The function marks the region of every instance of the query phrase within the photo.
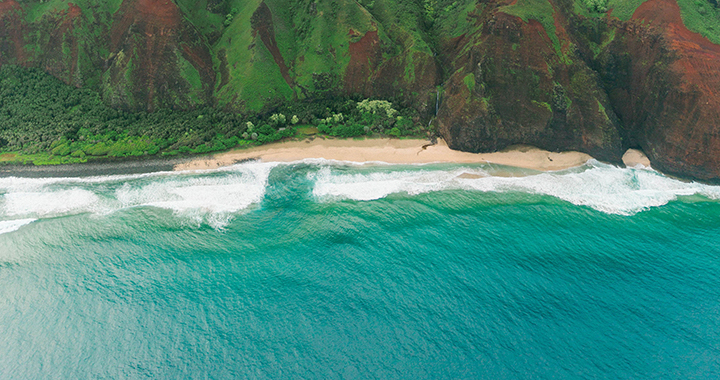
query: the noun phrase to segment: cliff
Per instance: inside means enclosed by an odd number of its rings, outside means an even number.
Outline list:
[[[468,0],[212,0],[200,1],[178,0],[23,1],[5,0],[0,1],[0,63],[40,68],[69,84],[98,91],[107,104],[130,111],[168,109],[185,110],[208,106],[244,112],[268,112],[280,104],[351,97],[392,99],[419,112],[417,123],[431,122],[452,148],[472,152],[499,150],[514,144],[525,143],[552,150],[579,150],[610,162],[618,162],[626,148],[643,148],[655,167],[670,173],[709,181],[720,180],[720,42],[720,13],[714,0]]]

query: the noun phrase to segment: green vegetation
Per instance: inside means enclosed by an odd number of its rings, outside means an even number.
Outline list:
[[[584,1],[587,8],[590,12],[594,12],[601,13],[607,12],[608,8],[608,0],[582,0]]]
[[[123,0],[76,0],[72,1],[62,0],[36,0],[34,1],[28,1],[27,8],[26,17],[25,17],[28,22],[32,22],[37,21],[44,16],[52,12],[63,11],[67,10],[69,7],[69,3],[77,5],[84,11],[89,10],[94,8],[98,8],[103,10],[110,14],[114,14],[119,8]],[[83,14],[92,17],[92,12],[84,12]]]
[[[608,11],[612,11],[612,16],[624,20],[629,20],[640,5],[647,0],[574,0],[574,9],[576,13],[588,17],[604,17]]]
[[[618,18],[622,20],[629,20],[632,16],[638,7],[647,0],[609,0],[607,7],[608,9],[612,9],[612,16]]]
[[[344,137],[354,137],[377,134],[397,137],[415,135],[420,135],[424,130],[414,124],[410,118],[401,116],[399,111],[394,108],[392,103],[382,100],[370,100],[366,99],[358,103],[351,101],[345,104],[346,113],[336,113],[315,122],[320,132],[333,136]]]
[[[177,0],[176,3],[182,12],[195,27],[199,29],[202,33],[207,35],[220,32],[223,26],[227,26],[228,18],[230,23],[239,10],[235,9],[229,10],[222,2],[218,2],[205,0]]]
[[[609,44],[613,42],[615,38],[616,34],[616,29],[610,29],[609,31],[603,34],[600,44],[598,44],[592,41],[589,41],[589,46],[593,53],[595,58],[605,50]]]
[[[426,131],[413,122],[414,111],[407,109],[396,110],[390,102],[379,100],[357,102],[349,99],[307,102],[295,102],[278,105],[274,112],[266,114],[244,114],[222,111],[216,108],[202,108],[186,111],[159,110],[153,113],[116,110],[103,103],[99,94],[91,90],[72,87],[37,69],[26,69],[5,64],[0,70],[0,163],[12,162],[42,164],[74,163],[100,159],[158,155],[197,154],[268,143],[311,131],[317,126],[318,131],[332,136],[351,137],[374,134],[396,136],[418,135]]]
[[[706,0],[678,0],[683,21],[689,30],[700,34],[716,44],[720,44],[720,8],[712,4]]]
[[[707,38],[714,43],[720,44],[720,10],[719,3],[706,0],[677,0],[681,10],[681,15],[684,23],[689,30],[700,34]],[[639,6],[648,0],[574,0],[575,12],[586,17],[603,17],[608,10],[612,10],[612,16],[624,20],[629,20],[633,15]]]
[[[478,12],[484,8],[486,4],[479,4],[474,0],[441,0],[436,8],[434,22],[433,24],[435,35],[444,35],[452,38],[457,37],[469,31],[472,25],[472,19],[469,15]]]
[[[476,83],[475,77],[473,73],[468,73],[463,79],[464,82],[469,91],[472,93],[475,87]]]
[[[548,0],[518,0],[515,4],[499,8],[504,12],[519,17],[525,22],[531,20],[535,20],[541,23],[552,43],[557,55],[561,61],[567,64],[572,63],[571,59],[563,52],[556,31],[553,7]]]

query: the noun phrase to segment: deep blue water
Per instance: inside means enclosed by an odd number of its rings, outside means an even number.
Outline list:
[[[544,174],[494,166],[427,165],[423,166],[353,165],[318,160],[292,164],[249,163],[218,171],[74,179],[0,179],[0,379],[73,378],[188,378],[571,379],[720,379],[720,201],[720,188],[672,180],[650,170],[622,169],[597,163],[564,172]]]

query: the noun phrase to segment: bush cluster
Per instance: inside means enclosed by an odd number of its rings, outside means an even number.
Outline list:
[[[407,117],[399,116],[400,112],[394,108],[391,102],[384,100],[372,100],[366,99],[355,104],[355,106],[348,114],[338,113],[316,121],[319,131],[329,135],[341,137],[355,137],[374,134],[387,135],[398,137],[404,136],[417,135],[422,132],[421,128],[417,126]]]
[[[604,13],[608,11],[608,0],[584,0],[585,4],[590,11],[593,12]]]

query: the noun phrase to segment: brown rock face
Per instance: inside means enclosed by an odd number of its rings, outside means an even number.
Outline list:
[[[720,174],[720,47],[698,34],[688,30],[682,21],[679,7],[675,0],[651,0],[642,4],[633,15],[633,22],[621,25],[613,24],[620,34],[598,60],[613,105],[628,130],[630,144],[640,146],[649,156],[654,167],[669,173],[706,180],[719,181]]]
[[[356,42],[349,44],[350,61],[345,71],[344,80],[344,90],[347,95],[359,94],[365,97],[376,97],[389,98],[398,97],[401,93],[408,102],[407,106],[414,107],[428,114],[434,112],[434,101],[435,87],[439,84],[440,74],[434,58],[426,52],[414,51],[407,51],[388,59],[383,57],[383,51],[388,48],[379,37],[378,31],[369,31]]]
[[[481,31],[445,42],[445,65],[451,69],[438,116],[440,131],[452,148],[474,152],[499,150],[509,145],[523,143],[532,144],[548,149],[572,149],[586,152],[603,160],[619,162],[622,152],[631,147],[641,147],[650,158],[654,167],[668,173],[709,181],[720,181],[720,46],[687,29],[682,20],[677,0],[650,0],[640,5],[630,21],[624,22],[610,17],[591,20],[575,14],[571,3],[563,0],[552,0],[556,41],[549,39],[548,28],[531,19],[526,22],[502,12],[502,6],[509,2],[490,2],[473,16],[476,24],[483,26]]]
[[[445,55],[452,74],[444,86],[444,93],[437,120],[442,134],[451,148],[474,152],[496,151],[514,144],[532,144],[548,150],[580,150],[607,161],[619,162],[623,152],[617,121],[596,73],[574,54],[571,42],[560,19],[555,20],[556,32],[560,42],[558,51],[541,24],[533,20],[526,22],[489,6],[475,17],[476,24],[484,26],[474,35],[464,35],[449,43]]]

